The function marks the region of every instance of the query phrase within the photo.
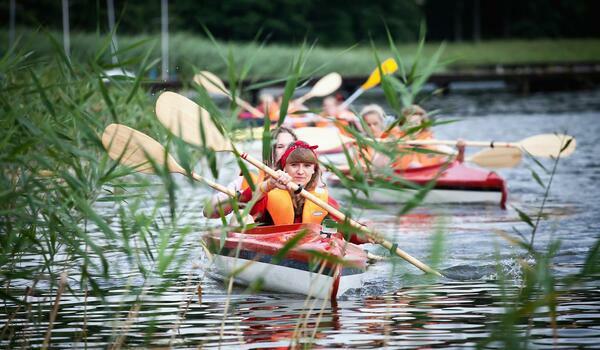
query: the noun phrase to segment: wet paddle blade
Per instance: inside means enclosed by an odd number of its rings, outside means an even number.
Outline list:
[[[194,102],[184,96],[171,92],[164,92],[159,97],[156,103],[156,114],[161,123],[175,135],[187,142],[194,145],[207,147],[217,151],[231,151],[232,147],[231,143],[218,129],[212,121],[207,111],[202,108]]]
[[[157,166],[164,166],[165,162],[170,172],[184,173],[184,169],[174,160],[170,154],[167,154],[163,146],[155,140],[147,135],[122,124],[110,124],[105,129],[102,135],[102,143],[111,158],[139,172],[150,174],[155,173],[152,161]]]
[[[373,71],[366,82],[361,86],[363,90],[367,90],[379,84],[381,80],[380,68],[384,75],[387,75],[395,72],[398,68],[397,62],[392,58],[390,58],[381,63],[380,67],[377,68]]]
[[[519,165],[522,159],[522,152],[516,148],[488,148],[490,149],[485,149],[476,153],[466,160],[470,162],[482,167],[495,169],[502,168],[510,168]]]
[[[519,143],[523,150],[537,157],[559,157],[559,153],[561,157],[567,157],[575,151],[576,147],[576,141],[574,137],[562,134],[541,134],[524,139]],[[564,147],[564,150],[561,152]]]

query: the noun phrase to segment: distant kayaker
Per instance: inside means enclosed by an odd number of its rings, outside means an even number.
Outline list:
[[[276,122],[279,118],[280,109],[280,105],[275,101],[275,97],[271,94],[267,93],[261,93],[259,97],[259,104],[257,107],[257,109],[265,114],[265,116],[269,118],[270,122]]]
[[[323,99],[321,116],[326,117],[331,117],[335,118],[334,124],[341,130],[344,135],[351,136],[345,129],[345,127],[352,127],[359,131],[363,131],[359,118],[355,115],[350,110],[342,108],[339,102],[335,96],[329,96]],[[326,125],[316,125],[319,126],[328,126]]]
[[[240,201],[245,202],[250,201],[255,195],[259,198],[250,211],[256,222],[266,225],[279,225],[297,223],[313,223],[320,224],[326,218],[331,217],[327,211],[298,194],[292,192],[287,186],[290,181],[300,185],[315,196],[334,207],[339,209],[339,204],[328,193],[327,188],[320,186],[321,180],[321,171],[315,151],[316,146],[310,146],[306,142],[298,140],[289,145],[277,163],[277,178],[270,177],[259,184],[254,195],[249,187],[240,196]],[[351,241],[357,243],[368,243],[354,236]]]
[[[367,127],[366,131],[369,136],[375,139],[384,139],[390,136],[398,137],[398,133],[397,131],[385,133],[385,113],[382,107],[375,104],[371,104],[366,106],[361,110],[360,115]],[[367,148],[360,153],[359,159],[366,157],[371,164],[376,167],[386,167],[390,165],[391,159],[387,156],[378,152],[371,148]]]
[[[364,107],[360,114],[368,128],[369,136],[378,139],[390,139],[394,140],[403,138],[413,140],[425,140],[433,138],[433,134],[429,129],[427,125],[427,115],[424,109],[417,105],[412,105],[403,109],[403,116],[406,120],[402,125],[402,129],[395,128],[391,130],[386,131],[385,118],[385,112],[380,106],[373,104]],[[446,157],[433,153],[423,153],[411,151],[411,147],[403,146],[399,146],[399,156],[392,160],[387,156],[370,148],[361,153],[367,156],[371,164],[377,167],[386,167],[391,165],[392,169],[401,170],[418,168],[442,163],[446,161]],[[415,131],[414,129],[419,127],[423,128]],[[432,147],[421,147],[424,148],[436,149]]]
[[[293,130],[285,127],[280,127],[271,130],[272,147],[271,150],[271,159],[265,161],[265,163],[271,167],[274,167],[281,157],[287,148],[289,144],[297,140],[297,137]],[[230,200],[228,196],[222,193],[218,193],[213,195],[209,204],[204,208],[203,212],[206,217],[213,218],[219,218],[220,216],[219,207],[223,211],[223,215],[229,214],[232,210]],[[244,176],[239,176],[233,181],[226,186],[238,194],[242,192],[250,186]],[[258,184],[263,180],[264,176],[263,174],[250,173],[254,183]]]
[[[402,109],[402,114],[405,120],[402,126],[403,134],[401,136],[411,140],[430,140],[435,138],[429,126],[429,118],[427,113],[423,108],[418,105],[413,104]],[[394,163],[401,169],[423,167],[440,164],[447,161],[447,157],[436,153],[421,153],[413,152],[403,156]],[[440,147],[432,146],[423,146],[422,148],[438,151]],[[418,129],[411,133],[406,133],[410,130]],[[443,150],[447,152],[449,150]]]

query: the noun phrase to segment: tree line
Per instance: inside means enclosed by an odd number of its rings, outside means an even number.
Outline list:
[[[274,43],[299,43],[305,40],[323,45],[347,45],[372,40],[378,43],[387,41],[386,26],[395,40],[401,42],[412,42],[418,40],[421,23],[426,23],[428,40],[475,41],[486,39],[600,37],[600,27],[595,24],[594,15],[600,13],[600,1],[592,0],[417,0],[335,0],[325,1],[302,0],[170,0],[169,5],[169,30],[189,32],[206,36],[205,27],[219,40],[246,41],[257,38]],[[160,31],[161,0],[144,1],[134,0],[125,1],[113,0],[117,15],[118,33],[130,34],[153,33]],[[63,27],[61,1],[53,0],[16,0],[15,22],[17,26],[37,27],[41,26],[57,30]],[[107,0],[69,0],[70,24],[71,31],[107,31]],[[0,5],[0,22],[5,29],[9,22],[9,1],[2,1]]]

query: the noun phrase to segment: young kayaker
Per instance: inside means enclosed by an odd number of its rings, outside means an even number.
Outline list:
[[[360,115],[367,127],[366,131],[369,136],[375,139],[383,139],[389,137],[391,133],[393,136],[398,137],[396,129],[395,131],[388,133],[384,133],[385,129],[385,111],[378,105],[373,104],[365,106],[361,111]],[[363,157],[366,156],[372,165],[376,167],[385,167],[389,165],[391,161],[389,157],[378,152],[371,148],[369,148],[360,153]]]
[[[271,123],[277,122],[279,118],[280,106],[275,100],[274,95],[266,93],[261,93],[259,97],[259,104],[257,107],[257,109],[265,114],[265,122],[267,122],[267,117]]]
[[[277,162],[281,157],[289,144],[297,140],[297,137],[293,130],[285,127],[280,127],[272,130],[271,133],[272,144],[271,153],[271,159],[265,162],[271,167],[274,167]],[[205,206],[203,212],[206,217],[215,218],[221,217],[220,216],[219,206],[225,215],[229,214],[232,210],[232,209],[229,197],[223,193],[217,193],[213,195],[209,204]],[[226,186],[236,192],[242,192],[250,187],[244,176],[239,176],[229,184]],[[250,173],[254,183],[257,184],[263,180],[264,174],[258,173],[260,174]]]
[[[338,100],[333,96],[328,96],[323,99],[322,106],[322,111],[321,116],[326,117],[331,117],[335,118],[334,124],[339,128],[342,133],[348,136],[352,136],[345,129],[344,127],[352,127],[359,131],[363,131],[361,126],[360,121],[350,110],[346,109],[342,109]]]
[[[321,171],[315,151],[316,146],[311,146],[303,141],[296,141],[289,145],[277,163],[277,178],[267,178],[257,186],[256,195],[260,198],[254,205],[250,212],[257,222],[266,225],[277,225],[297,223],[312,223],[321,224],[324,219],[330,217],[335,220],[327,211],[298,194],[292,192],[287,186],[290,181],[300,185],[306,190],[336,208],[340,208],[336,200],[329,196],[326,188],[319,186],[321,181]],[[240,201],[249,201],[253,196],[251,189],[246,189],[240,196]],[[354,235],[350,240],[355,243],[368,243]]]
[[[403,130],[395,129],[385,132],[385,114],[382,108],[377,105],[367,105],[361,112],[361,116],[368,127],[368,131],[371,137],[378,139],[384,139],[388,138],[395,139],[404,138],[412,140],[425,140],[433,138],[433,133],[426,127],[411,134],[406,134],[406,131],[412,128],[422,126],[427,120],[426,112],[420,107],[416,105],[409,106],[403,110],[403,115],[406,120],[403,125]],[[446,161],[446,157],[433,153],[423,153],[411,151],[406,146],[399,146],[400,152],[398,157],[392,161],[389,157],[370,149],[364,151],[368,157],[372,165],[379,167],[385,167],[391,164],[393,169],[402,170],[423,167],[439,164]],[[427,148],[436,149],[426,146],[422,148]]]

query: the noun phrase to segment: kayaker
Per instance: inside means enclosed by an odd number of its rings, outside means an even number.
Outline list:
[[[267,93],[261,93],[259,97],[259,104],[257,107],[257,109],[265,114],[265,117],[269,118],[270,122],[277,122],[279,118],[280,106],[275,100],[274,95]]]
[[[314,195],[335,208],[339,208],[337,201],[330,197],[326,188],[320,186],[321,180],[321,171],[316,154],[314,150],[318,146],[310,146],[306,142],[298,140],[289,145],[277,163],[277,178],[267,178],[257,186],[256,195],[259,199],[254,205],[250,212],[257,222],[266,225],[277,225],[297,223],[313,223],[320,224],[325,218],[338,219],[332,216],[324,209],[298,194],[294,193],[286,187],[290,181],[300,185]],[[248,188],[240,196],[240,201],[250,201],[253,197],[252,191]],[[370,242],[353,235],[351,241],[358,244]]]
[[[289,144],[297,140],[297,137],[293,130],[285,127],[281,127],[271,130],[272,147],[271,150],[271,159],[264,161],[268,166],[273,167],[281,157],[287,148]],[[224,215],[229,214],[232,210],[230,199],[225,193],[216,193],[211,199],[209,204],[204,207],[203,213],[206,217],[213,218],[220,218],[219,206],[222,210]],[[235,192],[240,193],[250,187],[246,179],[241,175],[226,186]],[[263,180],[264,174],[250,173],[254,183],[257,184]]]
[[[360,114],[368,128],[370,136],[377,139],[397,139],[404,138],[414,140],[425,140],[433,138],[433,134],[427,126],[427,116],[425,111],[419,105],[413,105],[403,109],[403,115],[405,119],[401,130],[395,128],[391,130],[385,131],[385,113],[381,107],[375,104],[366,106],[362,109]],[[433,153],[423,153],[411,151],[411,147],[403,146],[399,146],[399,156],[393,160],[389,157],[373,150],[369,148],[363,152],[369,159],[370,163],[376,167],[386,167],[390,165],[393,169],[400,170],[412,169],[417,168],[440,164],[446,161],[446,157]],[[423,128],[407,135],[407,130],[419,127],[421,125]],[[430,148],[435,151],[435,148],[425,146],[422,148]]]
[[[332,96],[327,96],[329,97],[324,98],[322,104],[322,111],[321,116],[326,117],[331,117],[335,118],[334,124],[342,131],[342,133],[348,136],[352,135],[346,131],[344,127],[352,127],[361,132],[363,131],[360,121],[356,115],[347,109],[342,109],[340,104],[336,97]],[[316,125],[319,126],[328,126],[326,125]]]
[[[403,131],[407,131],[411,129],[421,128],[415,132],[408,134],[403,134],[402,136],[411,140],[427,140],[434,139],[434,135],[429,126],[429,119],[426,111],[418,105],[413,104],[402,109],[402,114],[405,120],[403,127]],[[413,152],[405,155],[396,161],[397,167],[401,169],[423,167],[437,165],[446,161],[448,157],[434,153],[421,153]],[[438,147],[434,146],[423,146],[422,148],[439,151]],[[443,151],[448,152],[448,150]]]
[[[399,137],[396,128],[395,130],[384,134],[385,128],[385,113],[382,107],[375,104],[371,104],[366,106],[361,110],[360,115],[367,127],[366,131],[369,136],[375,139],[384,139],[391,136]],[[392,160],[387,156],[378,152],[371,148],[367,148],[358,154],[362,156],[358,158],[360,159],[364,156],[366,156],[371,164],[376,167],[388,167]]]

